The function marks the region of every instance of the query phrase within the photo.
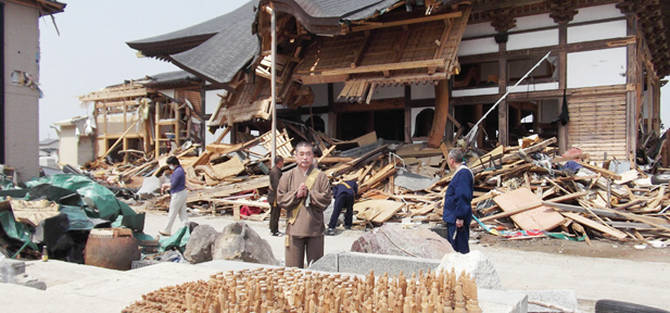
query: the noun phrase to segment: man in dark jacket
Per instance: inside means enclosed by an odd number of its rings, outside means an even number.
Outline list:
[[[333,187],[333,195],[335,199],[334,208],[326,231],[326,235],[334,235],[338,219],[342,209],[346,209],[345,214],[344,225],[345,229],[350,229],[352,225],[353,213],[353,206],[355,197],[358,191],[357,180],[350,180],[341,182]]]
[[[276,193],[279,182],[282,175],[282,170],[281,170],[284,165],[284,159],[280,156],[275,156],[275,166],[271,170],[269,175],[270,181],[270,185],[268,197],[268,201],[271,206],[270,222],[269,224],[270,230],[273,236],[279,236],[278,224],[280,215],[280,209],[277,204],[277,193]]]
[[[464,165],[464,152],[460,149],[453,149],[449,152],[447,161],[450,170],[455,174],[449,184],[445,194],[443,212],[443,220],[447,225],[447,231],[448,239],[455,251],[465,254],[469,252],[469,247],[468,243],[469,237],[469,227],[472,213],[471,204],[473,196],[473,188],[474,176],[470,169]]]

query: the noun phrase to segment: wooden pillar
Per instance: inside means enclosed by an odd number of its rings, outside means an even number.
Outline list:
[[[326,130],[328,136],[335,138],[339,135],[337,132],[337,113],[335,112],[334,93],[333,84],[329,82],[327,86],[328,102],[328,126]]]
[[[491,25],[497,32],[494,38],[499,47],[498,56],[498,60],[499,70],[498,77],[499,97],[501,97],[506,93],[508,80],[507,69],[507,58],[506,45],[508,38],[508,31],[516,26],[516,21],[513,12],[509,9],[498,9],[490,12],[491,21]],[[498,105],[498,143],[502,145],[509,145],[509,109],[507,100],[503,100]]]
[[[455,132],[455,125],[452,120],[448,118],[446,124],[445,134],[444,141],[449,144],[453,146],[454,141],[455,142],[454,138]],[[455,113],[455,106],[450,104],[449,109],[449,115],[450,115],[455,118],[456,114]]]
[[[411,85],[405,85],[404,88],[404,139],[405,143],[412,143],[411,124],[412,126],[411,107]]]
[[[128,128],[127,123],[127,105],[123,103],[123,129],[125,130]],[[124,136],[123,139],[122,144],[123,150],[128,150],[128,140],[127,136]],[[128,153],[124,153],[123,160],[124,163],[127,163],[129,157]]]
[[[155,117],[154,123],[155,127],[154,148],[155,160],[159,160],[158,159],[160,155],[160,145],[161,141],[160,130],[160,102],[156,102],[155,105]]]
[[[230,143],[233,144],[238,143],[238,138],[239,136],[238,131],[238,127],[237,123],[233,123],[230,127],[231,127],[230,135],[231,135],[230,139]]]
[[[103,145],[104,149],[105,150],[100,153],[104,153],[109,149],[107,140],[108,136],[108,109],[105,102],[103,101],[104,102],[99,102],[101,103],[101,107],[103,111],[104,118],[103,137]]]
[[[181,118],[179,106],[180,107],[181,106],[177,103],[175,101],[172,105],[174,111],[175,121],[174,123],[175,141],[176,146],[179,147],[181,144],[180,140],[181,140],[180,134],[181,130],[180,123]]]
[[[565,90],[567,87],[567,22],[559,24],[559,49],[558,62],[559,84],[559,90]],[[558,124],[558,139],[559,151],[562,155],[568,148],[569,144],[568,127],[560,122]],[[559,112],[562,112],[563,106],[567,104],[564,102],[564,97],[559,98]]]
[[[638,80],[639,76],[638,71],[639,71],[637,59],[638,58],[636,42],[627,46],[627,69],[626,80],[628,85],[633,85],[635,90],[629,90],[626,95],[626,149],[628,153],[630,163],[634,165],[635,157],[637,130],[639,126],[637,117],[638,113],[637,92],[639,87]],[[627,34],[630,36],[637,36],[636,18],[634,14],[627,14]]]
[[[509,106],[507,100],[502,100],[498,106],[498,143],[504,146],[509,145]],[[499,74],[498,84],[499,90],[499,96],[501,97],[506,93],[508,78],[507,71],[506,42],[499,42],[499,58],[498,56]]]
[[[447,80],[440,80],[435,87],[435,112],[431,130],[428,142],[428,146],[435,148],[439,147],[445,134],[445,130],[449,109],[449,86]]]

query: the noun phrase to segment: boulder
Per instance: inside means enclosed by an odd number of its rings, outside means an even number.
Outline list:
[[[436,270],[442,270],[449,271],[453,268],[456,274],[458,275],[463,271],[475,278],[478,288],[497,289],[501,289],[501,284],[500,279],[493,265],[484,254],[479,251],[471,251],[467,254],[462,254],[455,251],[444,256]]]
[[[358,252],[381,254],[416,257],[434,259],[440,259],[446,254],[453,252],[453,249],[448,241],[429,229],[415,229],[407,228],[400,224],[395,224],[387,223],[371,232],[366,233],[360,237],[352,244],[351,251]]]
[[[270,245],[267,241],[263,239],[252,229],[245,222],[236,222],[225,227],[215,240],[212,250],[212,256],[214,260],[234,260],[255,263],[274,265],[278,265],[279,263],[274,256]]]
[[[212,259],[212,247],[217,237],[218,233],[214,228],[208,225],[199,225],[192,231],[184,252],[184,256],[190,263],[199,263],[213,260]]]

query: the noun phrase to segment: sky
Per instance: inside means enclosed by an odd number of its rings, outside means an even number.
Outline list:
[[[40,18],[40,45],[41,49],[40,70],[40,87],[45,95],[40,100],[39,132],[41,139],[57,137],[56,132],[50,127],[52,123],[79,115],[88,115],[87,109],[78,101],[78,97],[106,86],[120,83],[128,79],[139,78],[150,75],[179,69],[170,63],[150,58],[138,58],[135,50],[127,46],[125,42],[158,35],[187,27],[224,14],[244,4],[247,0],[128,0],[106,1],[78,0],[60,0],[67,3],[65,11],[54,16],[60,35],[58,35],[50,17]],[[670,82],[661,89],[661,113],[663,125],[670,126]],[[208,110],[215,105],[208,105]]]
[[[79,0],[59,0],[68,4],[64,12],[54,15],[60,35],[58,35],[51,19],[47,16],[40,19],[40,87],[45,95],[40,99],[39,126],[40,139],[57,138],[55,130],[50,127],[52,123],[79,115],[88,115],[87,108],[82,106],[78,97],[114,84],[121,83],[125,80],[139,78],[149,75],[178,70],[179,68],[170,63],[151,58],[138,58],[135,50],[127,46],[125,42],[154,36],[184,28],[224,14],[237,8],[249,0],[127,0],[105,1]]]

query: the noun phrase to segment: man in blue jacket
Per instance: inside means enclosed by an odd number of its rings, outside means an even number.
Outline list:
[[[468,243],[469,237],[469,227],[472,213],[471,204],[473,196],[473,188],[474,176],[470,169],[465,166],[464,161],[464,152],[460,149],[452,149],[448,155],[447,162],[450,169],[454,174],[452,179],[449,184],[445,194],[443,212],[443,220],[447,225],[447,231],[448,239],[455,251],[465,254],[469,252],[469,247]]]

